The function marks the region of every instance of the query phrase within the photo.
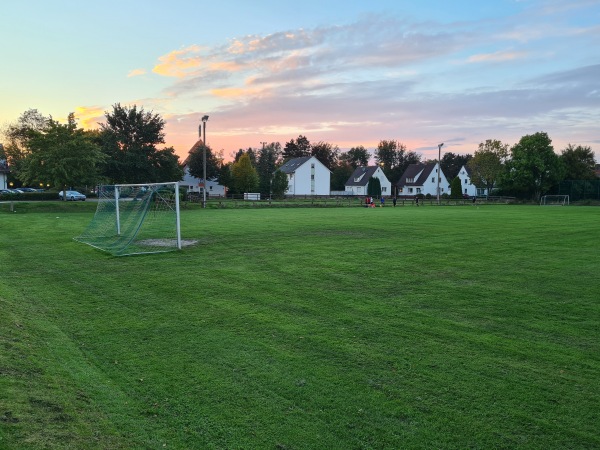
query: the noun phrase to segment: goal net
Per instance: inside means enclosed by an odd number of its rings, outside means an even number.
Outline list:
[[[545,206],[562,206],[569,205],[569,195],[546,195],[541,197],[540,205]]]
[[[181,248],[179,197],[178,182],[171,183],[104,185],[98,187],[98,204],[96,212],[91,222],[83,233],[74,239],[117,256],[164,252]]]

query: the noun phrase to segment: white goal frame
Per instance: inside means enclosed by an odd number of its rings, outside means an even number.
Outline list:
[[[98,186],[98,205],[94,217],[84,232],[74,239],[98,249],[120,256],[163,252],[182,249],[179,186],[179,182],[162,182],[158,183],[121,184]]]
[[[121,234],[120,218],[119,205],[119,188],[124,187],[143,187],[151,184],[154,186],[168,186],[173,185],[175,188],[175,203],[176,225],[177,247],[180,251],[182,247],[181,244],[180,217],[179,192],[179,182],[167,182],[165,183],[155,183],[133,184],[118,184],[114,185],[115,198],[116,210],[116,220],[117,234]]]
[[[543,195],[540,200],[540,206],[568,206],[570,198],[569,195]]]

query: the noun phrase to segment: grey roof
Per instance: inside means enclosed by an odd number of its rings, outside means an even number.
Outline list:
[[[366,186],[369,180],[377,170],[378,166],[368,166],[366,167],[358,167],[349,178],[345,183],[345,186]],[[360,178],[359,182],[354,180]]]
[[[294,173],[298,167],[302,166],[305,163],[310,159],[313,157],[311,156],[306,156],[308,157],[303,157],[295,158],[291,159],[281,166],[279,170],[287,174]]]
[[[430,175],[437,163],[432,163],[424,164],[420,163],[418,164],[410,164],[402,175],[400,179],[397,183],[397,187],[412,186],[423,186],[426,180]],[[407,179],[415,179],[411,182],[406,182]]]

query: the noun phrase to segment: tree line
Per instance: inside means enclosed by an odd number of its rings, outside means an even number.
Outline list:
[[[259,192],[264,196],[282,197],[287,187],[287,176],[277,169],[287,160],[298,157],[315,156],[331,171],[331,191],[344,191],[345,183],[357,167],[368,165],[372,154],[362,145],[343,151],[326,141],[312,143],[303,134],[282,145],[278,142],[262,143],[262,148],[239,149],[230,161],[225,161],[223,149],[217,153],[200,140],[190,151],[186,160],[182,163],[172,147],[163,147],[165,122],[159,115],[134,106],[129,107],[116,104],[105,113],[106,121],[97,130],[84,130],[78,126],[73,113],[69,114],[65,125],[32,109],[23,113],[17,121],[6,126],[2,130],[6,143],[0,150],[0,160],[7,160],[11,169],[11,177],[25,185],[35,186],[39,184],[62,188],[102,184],[162,182],[183,179],[184,162],[191,175],[201,179],[203,175],[203,154],[206,149],[207,178],[216,180],[232,193]],[[537,200],[560,181],[595,179],[595,160],[591,147],[568,145],[558,156],[547,133],[540,132],[523,137],[513,146],[494,139],[484,141],[473,154],[462,155],[446,152],[441,159],[441,168],[449,180],[454,180],[463,164],[470,169],[472,181],[479,187],[504,194]],[[373,158],[394,185],[410,164],[430,162],[397,140],[381,140],[373,152]]]

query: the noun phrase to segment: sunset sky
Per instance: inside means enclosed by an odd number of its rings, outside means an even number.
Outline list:
[[[112,104],[134,105],[161,114],[166,121],[166,141],[183,159],[198,137],[199,118],[208,113],[207,142],[216,151],[223,150],[226,157],[240,148],[259,147],[261,142],[285,142],[304,134],[311,142],[326,141],[345,150],[361,144],[372,150],[381,139],[397,139],[425,157],[437,157],[438,143],[445,142],[444,150],[462,154],[474,152],[481,141],[495,138],[512,145],[522,136],[544,130],[552,138],[557,154],[569,143],[591,146],[600,161],[600,0],[429,0],[351,1],[345,0],[261,1],[105,0],[97,2],[32,0],[5,0],[0,8],[2,45],[0,125],[16,120],[29,107],[60,120],[73,111],[83,127],[96,128]]]

